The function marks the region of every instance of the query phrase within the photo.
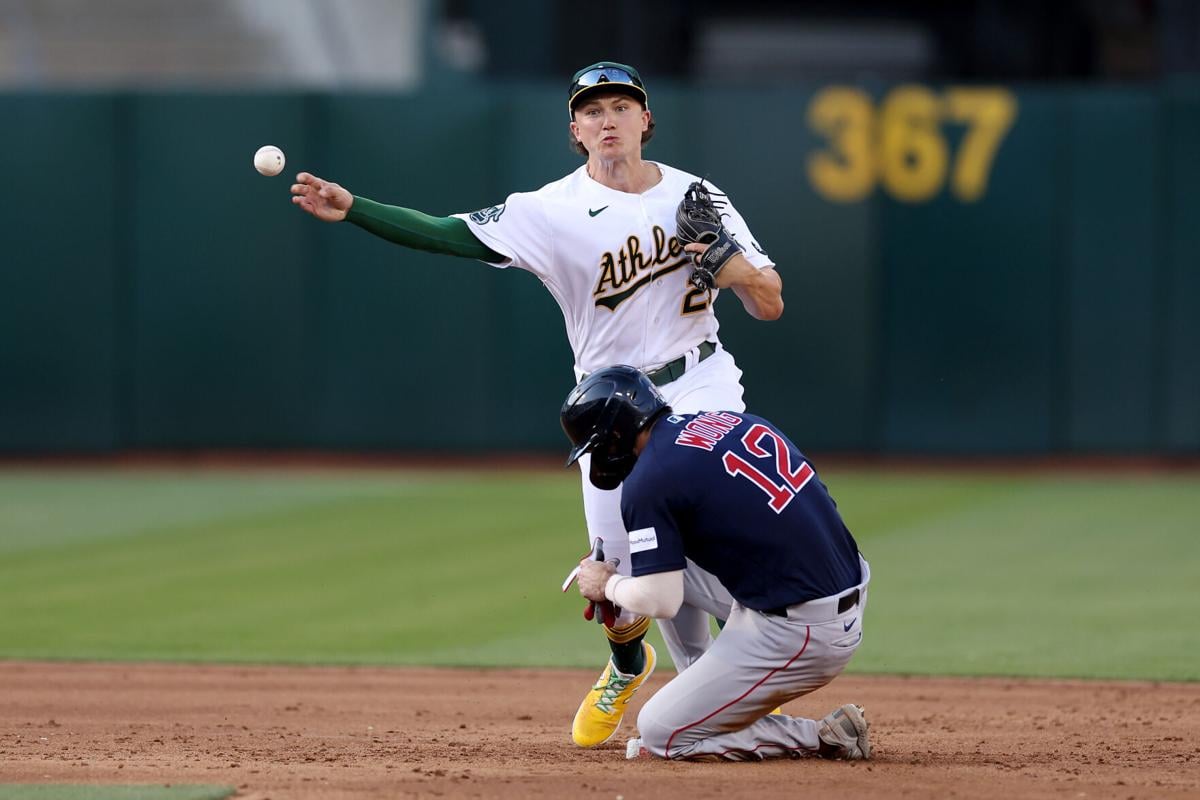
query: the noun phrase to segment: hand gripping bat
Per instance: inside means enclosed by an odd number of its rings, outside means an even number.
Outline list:
[[[599,624],[605,624],[613,628],[621,611],[608,599],[599,602],[589,601],[583,612],[584,618],[589,621],[595,620]],[[603,538],[597,537],[588,556],[592,561],[604,562]],[[562,585],[562,591],[566,592],[578,575],[581,567],[577,566],[568,574]]]

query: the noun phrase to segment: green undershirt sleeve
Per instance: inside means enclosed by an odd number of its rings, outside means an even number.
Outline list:
[[[472,232],[464,220],[454,217],[434,217],[416,210],[382,204],[356,195],[346,220],[376,235],[402,246],[434,253],[459,256],[497,263],[505,261],[506,257],[483,244]]]

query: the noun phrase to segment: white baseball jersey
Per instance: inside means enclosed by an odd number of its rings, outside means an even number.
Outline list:
[[[563,314],[578,376],[615,364],[628,364],[647,371],[660,367],[707,340],[718,342],[713,302],[718,292],[698,290],[687,281],[692,264],[676,237],[675,212],[689,184],[700,178],[654,161],[663,179],[641,195],[617,191],[592,179],[584,166],[534,192],[511,194],[504,204],[459,216],[482,242],[507,259],[496,266],[515,266],[537,275],[558,302]],[[726,227],[755,268],[774,266],[770,258],[762,251],[740,215],[717,188],[708,183]]]
[[[535,192],[511,194],[502,205],[460,215],[480,241],[506,258],[497,267],[517,266],[538,276],[562,309],[577,377],[614,364],[628,364],[649,372],[691,351],[706,340],[719,343],[713,305],[718,291],[699,291],[687,281],[692,262],[676,238],[675,212],[687,188],[697,177],[654,161],[663,179],[641,195],[617,191],[590,178],[585,166]],[[721,349],[697,367],[692,360],[684,376],[660,388],[680,414],[716,408],[741,410],[741,374],[729,353]],[[697,568],[688,575],[708,593],[726,600],[707,608],[686,604],[674,620],[658,620],[665,642],[678,670],[699,659],[712,643],[707,613],[726,618],[732,600],[711,574]],[[620,488],[608,492],[594,487],[587,478],[589,456],[579,460],[589,541],[604,537],[606,557],[615,557],[623,574],[629,574],[628,539],[620,514]],[[773,266],[734,207],[716,187],[708,184],[728,230],[742,248],[746,258],[757,268]],[[637,618],[625,611],[617,624],[626,625]]]

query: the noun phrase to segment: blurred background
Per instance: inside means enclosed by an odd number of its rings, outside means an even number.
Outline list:
[[[728,292],[718,301],[722,339],[744,370],[748,407],[780,424],[816,461],[873,568],[871,630],[856,671],[1200,679],[1195,620],[1200,608],[1200,472],[1141,469],[1148,463],[1195,465],[1200,449],[1200,4],[1189,0],[973,0],[913,2],[484,2],[475,0],[0,0],[0,657],[600,666],[605,648],[557,585],[585,545],[577,472],[444,468],[314,470],[312,454],[459,455],[530,453],[535,464],[561,463],[565,444],[556,415],[574,379],[561,313],[530,274],[402,249],[348,225],[321,225],[289,204],[290,175],[306,169],[371,198],[440,215],[479,209],[557,179],[581,163],[567,146],[566,86],[575,69],[604,58],[636,64],[646,80],[658,128],[645,156],[706,176],[728,192],[783,276],[786,313],[774,323],[752,321]],[[266,179],[250,163],[264,143],[287,152],[285,175]],[[276,455],[280,469],[207,459],[215,451]],[[1105,455],[1103,470],[1054,469]],[[915,471],[916,455],[942,464]]]
[[[209,449],[465,452],[562,450],[555,412],[574,378],[558,307],[532,276],[403,250],[348,226],[322,226],[289,206],[287,177],[304,168],[361,194],[439,215],[476,209],[558,178],[580,163],[566,145],[565,88],[574,69],[602,58],[635,63],[647,81],[658,130],[645,155],[711,178],[730,194],[784,277],[787,313],[775,324],[754,323],[729,296],[719,302],[723,340],[744,369],[749,407],[776,420],[810,451],[876,454],[1130,454],[1192,457],[1200,448],[1200,5],[1189,0],[738,2],[616,0],[602,9],[551,0],[186,0],[0,0],[0,161],[7,197],[0,225],[0,451],[15,455]],[[264,179],[250,168],[253,151],[268,142],[287,152],[285,176]]]

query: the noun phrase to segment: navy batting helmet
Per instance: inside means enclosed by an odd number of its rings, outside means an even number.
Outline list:
[[[599,370],[589,375],[572,390],[565,401],[560,414],[560,424],[573,446],[567,461],[568,467],[586,453],[591,453],[589,479],[598,489],[614,490],[631,472],[636,461],[634,450],[638,434],[671,408],[647,376],[633,367],[622,365]]]

